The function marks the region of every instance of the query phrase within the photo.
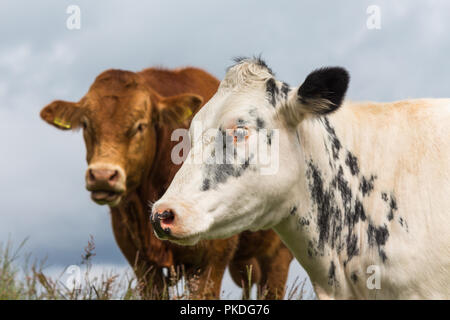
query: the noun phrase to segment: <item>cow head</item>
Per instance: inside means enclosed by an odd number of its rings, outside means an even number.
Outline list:
[[[293,187],[301,176],[301,166],[292,162],[302,158],[296,127],[305,117],[316,117],[335,111],[342,103],[349,81],[347,70],[336,67],[319,69],[311,73],[300,87],[293,88],[275,79],[273,73],[261,59],[239,59],[237,64],[229,69],[216,94],[200,111],[194,118],[190,126],[192,145],[187,160],[180,169],[163,197],[154,204],[151,217],[155,232],[161,239],[168,239],[180,244],[193,244],[202,239],[224,238],[246,230],[253,231],[273,227],[285,216],[279,212],[289,212],[290,199],[294,198]],[[276,149],[265,158],[269,161],[260,162],[261,150]],[[263,172],[265,168],[275,163],[276,170]],[[197,137],[194,131],[197,125],[203,134]],[[203,161],[191,161],[196,158]]]
[[[202,102],[202,98],[195,95],[186,94],[170,97],[161,97],[149,87],[141,75],[133,72],[118,70],[108,70],[99,75],[91,86],[88,92],[79,102],[55,101],[46,106],[40,113],[43,120],[61,130],[71,130],[82,129],[87,151],[88,168],[86,172],[86,187],[91,193],[91,198],[98,204],[118,205],[123,197],[138,186],[151,167],[156,150],[156,137],[155,126],[160,125],[168,126],[180,124],[190,116],[199,106]]]

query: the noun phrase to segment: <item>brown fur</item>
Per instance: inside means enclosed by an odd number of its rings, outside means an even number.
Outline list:
[[[191,117],[185,118],[187,105],[194,114],[201,105],[212,97],[218,88],[219,81],[204,71],[196,68],[169,70],[150,68],[137,73],[119,70],[108,70],[98,76],[87,94],[77,103],[55,101],[41,111],[41,117],[50,124],[62,129],[74,129],[85,126],[84,135],[87,151],[87,163],[107,162],[122,166],[126,174],[126,192],[118,206],[111,208],[111,218],[114,235],[122,252],[130,264],[136,267],[137,277],[147,282],[147,289],[155,287],[161,291],[167,279],[163,278],[162,267],[184,266],[187,277],[197,276],[199,283],[194,297],[219,299],[221,282],[225,269],[229,265],[233,280],[240,286],[248,287],[247,265],[252,265],[252,283],[260,283],[267,291],[266,299],[283,298],[288,270],[292,256],[273,231],[247,232],[229,239],[204,241],[193,247],[181,247],[169,242],[163,242],[155,237],[150,223],[148,203],[162,196],[180,166],[174,165],[170,158],[172,148],[177,142],[170,142],[171,131],[176,128],[188,128]],[[130,133],[139,120],[147,126],[142,135],[130,137]]]

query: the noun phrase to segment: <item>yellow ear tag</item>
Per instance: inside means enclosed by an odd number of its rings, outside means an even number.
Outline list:
[[[183,120],[181,121],[187,120],[192,114],[192,110],[190,108],[186,108],[183,116]]]
[[[71,128],[71,124],[68,122],[66,122],[61,119],[57,117],[56,117],[53,122],[58,126],[66,129],[70,129]]]

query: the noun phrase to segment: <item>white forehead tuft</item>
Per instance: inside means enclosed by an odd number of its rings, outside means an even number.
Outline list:
[[[243,59],[239,59],[235,65],[228,69],[224,79],[220,85],[219,90],[227,90],[232,89],[236,87],[249,86],[262,83],[273,77],[272,72],[262,60],[258,58],[247,58]]]
[[[193,122],[199,121],[208,127],[213,127],[219,125],[224,115],[229,112],[237,113],[238,111],[244,113],[255,106],[259,106],[267,100],[266,95],[266,83],[269,79],[274,78],[274,74],[261,58],[243,58],[236,60],[236,64],[229,68],[216,93],[201,109],[193,118]]]

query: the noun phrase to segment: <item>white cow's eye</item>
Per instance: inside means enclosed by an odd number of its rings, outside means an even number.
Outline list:
[[[249,131],[247,127],[235,127],[233,130],[233,139],[235,143],[244,141],[248,138],[249,134]]]

